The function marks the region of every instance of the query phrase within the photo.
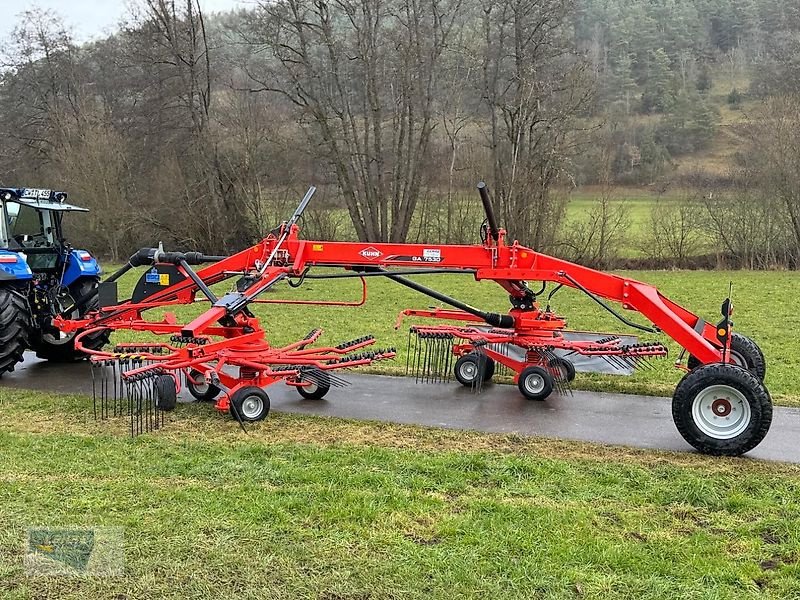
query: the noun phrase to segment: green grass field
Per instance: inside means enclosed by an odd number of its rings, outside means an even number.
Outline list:
[[[91,416],[91,398],[0,389],[0,590],[3,599],[310,598],[331,600],[417,598],[664,598],[800,598],[800,467],[737,459],[724,459],[566,442],[279,414],[249,428],[249,436],[207,404],[186,405],[169,415],[166,429],[130,440],[124,420],[96,423]],[[733,279],[737,329],[756,337],[768,357],[768,384],[779,402],[800,404],[800,387],[793,376],[798,360],[794,332],[799,318],[792,312],[796,273],[709,272],[639,272],[628,275],[656,284],[672,298],[713,320]],[[427,307],[427,299],[391,282],[371,280],[367,305],[357,308],[263,305],[256,308],[274,344],[294,341],[319,324],[326,327],[326,339],[335,342],[373,332],[382,346],[397,345],[402,356],[380,367],[396,374],[405,370],[406,326],[394,331],[395,314],[405,307]],[[25,532],[28,527],[120,527],[124,535],[124,573],[114,577],[44,577],[27,574],[23,564]],[[578,388],[669,394],[680,376],[667,359],[656,369],[630,378],[579,376]],[[497,285],[444,274],[417,278],[481,307],[505,311],[507,301]],[[553,304],[579,329],[619,330],[612,318],[575,292],[561,291]],[[348,299],[359,296],[358,281],[309,281],[297,291],[283,286],[268,298]],[[181,320],[204,308],[202,303],[179,310]],[[120,291],[130,291],[134,278],[126,277]]]
[[[800,317],[794,309],[794,297],[800,287],[800,274],[794,272],[702,271],[633,271],[623,275],[656,285],[666,295],[712,323],[719,319],[720,304],[727,294],[729,282],[734,283],[735,329],[755,339],[764,350],[767,360],[767,385],[777,403],[800,405],[800,381],[794,376],[800,366],[800,347],[796,338]],[[395,361],[380,363],[370,369],[374,372],[400,374],[405,373],[408,325],[430,321],[407,319],[399,330],[394,329],[396,317],[404,308],[425,308],[435,303],[432,299],[389,281],[373,277],[369,282],[367,303],[361,307],[313,307],[297,305],[259,305],[255,309],[272,343],[282,345],[298,340],[315,327],[324,327],[325,333],[321,340],[337,343],[367,334],[376,335],[378,347],[396,346],[400,355]],[[660,340],[669,344],[671,354],[669,358],[652,362],[656,369],[639,371],[631,377],[579,374],[574,385],[579,389],[650,394],[670,396],[682,373],[672,365],[680,349],[664,336],[643,334],[642,341]],[[501,288],[492,282],[475,282],[470,275],[427,275],[413,278],[480,308],[502,312],[508,309],[507,297]],[[553,298],[553,310],[567,316],[570,329],[624,333],[637,333],[623,325],[578,291],[563,289]],[[360,281],[356,280],[309,280],[297,291],[281,283],[266,298],[272,299],[358,300],[361,293]],[[200,303],[190,307],[181,307],[176,311],[182,320],[196,314],[208,304]],[[118,340],[150,340],[145,334],[119,334]],[[135,278],[129,276],[121,284],[120,293],[125,295],[132,287]],[[640,316],[629,313],[635,320]]]
[[[7,599],[307,598],[324,599],[469,598],[707,599],[796,598],[800,595],[800,467],[531,439],[276,414],[242,434],[234,422],[216,415],[208,404],[183,406],[160,433],[129,439],[122,423],[91,421],[89,398],[0,390],[0,465],[0,597]],[[28,526],[117,527],[124,531],[124,573],[116,577],[52,578],[27,575],[21,560]]]

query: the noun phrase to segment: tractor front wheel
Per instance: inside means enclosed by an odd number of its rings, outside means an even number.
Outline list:
[[[769,430],[772,419],[772,401],[764,384],[750,371],[737,365],[715,363],[699,367],[684,376],[675,390],[672,405],[673,419],[679,432],[688,443],[701,452],[713,455],[738,456],[755,448],[764,438]]]
[[[730,350],[732,363],[746,369],[755,375],[759,380],[764,381],[766,370],[766,362],[765,357],[762,351],[755,341],[748,337],[738,333],[733,333],[731,337]],[[702,365],[694,356],[690,356],[687,362],[687,366],[691,371]]]
[[[23,354],[29,344],[32,326],[27,298],[23,291],[14,286],[4,285],[0,287],[0,374],[13,371],[16,365],[23,360]]]
[[[33,347],[38,357],[53,362],[71,362],[85,358],[85,354],[76,349],[75,344],[76,333],[68,334],[39,333],[33,341]],[[76,282],[70,289],[71,296],[76,302],[85,297],[89,298],[80,307],[75,308],[70,318],[80,318],[89,312],[97,309],[99,305],[97,291],[99,281],[97,277]],[[109,342],[110,330],[101,330],[82,337],[81,344],[86,348],[92,350],[99,350]]]

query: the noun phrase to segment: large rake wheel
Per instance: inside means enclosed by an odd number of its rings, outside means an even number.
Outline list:
[[[672,407],[673,418],[678,430],[687,442],[701,452],[713,455],[738,456],[755,448],[767,434],[772,420],[772,402],[769,394],[763,383],[751,371],[736,365],[717,363],[699,367],[684,376],[674,392]]]
[[[733,333],[731,337],[731,346],[730,351],[733,364],[737,365],[746,369],[755,375],[759,380],[764,381],[766,370],[766,361],[762,351],[755,341],[748,337],[738,333]],[[700,361],[693,356],[690,356],[686,364],[691,371],[702,365]]]

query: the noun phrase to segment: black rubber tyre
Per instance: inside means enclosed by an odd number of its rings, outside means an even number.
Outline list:
[[[205,375],[197,370],[191,370],[186,380],[186,386],[190,394],[199,401],[210,402],[215,400],[221,392],[220,388],[206,381]],[[198,380],[202,378],[203,383],[195,384],[192,380]]]
[[[253,386],[249,386],[240,389],[234,393],[230,400],[230,407],[229,411],[234,418],[243,422],[254,422],[263,420],[268,416],[270,409],[270,399],[266,392],[260,388]]]
[[[561,357],[557,357],[550,360],[549,365],[550,369],[556,369],[560,370],[563,378],[568,382],[572,382],[576,376],[576,371],[572,362],[565,358]]]
[[[56,343],[39,333],[32,340],[32,345],[38,357],[53,362],[72,362],[86,357],[85,353],[75,350],[74,336],[63,343]],[[78,310],[75,316],[81,317],[91,311],[95,310],[99,307],[97,292],[99,278],[77,281],[70,289],[71,295],[76,300],[94,292],[93,296]],[[109,342],[110,330],[102,330],[83,337],[81,341],[84,347],[93,350],[99,350]]]
[[[484,356],[485,362],[485,366],[483,374],[483,382],[489,382],[495,374],[496,366],[495,360],[487,356]]]
[[[0,288],[0,376],[4,373],[14,371],[16,365],[23,361],[23,353],[29,347],[32,326],[29,307],[25,293],[17,287],[3,284]]]
[[[304,399],[311,400],[320,400],[327,394],[331,387],[329,374],[324,371],[316,369],[314,374],[313,381],[310,385],[296,388],[298,392]]]
[[[475,387],[479,376],[482,377],[482,381],[488,381],[494,373],[495,366],[493,361],[483,354],[471,352],[460,357],[456,362],[454,368],[454,375],[457,381],[466,387]]]
[[[755,341],[748,337],[738,333],[733,333],[731,339],[731,351],[736,364],[745,368],[751,372],[762,381],[764,381],[766,370],[766,361],[762,351]],[[690,356],[687,362],[687,366],[691,371],[702,365],[694,356]]]
[[[676,388],[672,404],[673,419],[679,432],[686,441],[699,451],[711,455],[738,456],[755,448],[764,438],[769,430],[772,419],[772,403],[769,393],[763,384],[753,373],[736,365],[716,363],[699,367],[685,375]]]
[[[536,401],[543,401],[552,393],[554,385],[554,381],[553,377],[547,369],[539,366],[528,366],[520,373],[518,381],[518,387],[523,396],[529,400]]]
[[[156,405],[160,410],[167,411],[173,411],[177,404],[177,388],[175,380],[171,375],[164,374],[156,377],[154,384],[155,397],[156,401]]]

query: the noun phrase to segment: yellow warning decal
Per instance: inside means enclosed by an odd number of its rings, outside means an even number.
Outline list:
[[[166,286],[170,285],[170,283],[169,274],[163,273],[159,275],[159,284],[162,286]]]
[[[312,251],[317,252],[322,252],[324,249],[324,245],[322,244],[313,244],[312,247]]]

